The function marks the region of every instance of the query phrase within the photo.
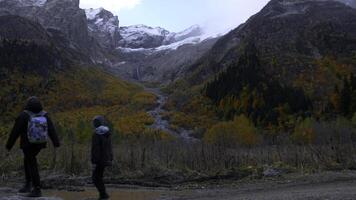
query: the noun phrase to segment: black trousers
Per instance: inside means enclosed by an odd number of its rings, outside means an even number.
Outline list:
[[[34,147],[33,149],[32,147],[30,148],[23,149],[24,157],[24,166],[25,172],[26,184],[28,184],[32,182],[33,187],[40,187],[40,178],[38,170],[38,166],[36,156],[40,153],[41,149],[41,148]]]
[[[101,195],[107,194],[106,193],[106,188],[103,179],[105,168],[105,166],[100,165],[96,165],[95,169],[93,170],[92,179],[95,186],[100,194]]]

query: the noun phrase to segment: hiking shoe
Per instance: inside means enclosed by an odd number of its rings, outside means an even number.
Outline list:
[[[99,200],[107,200],[111,197],[106,193],[105,194],[101,194],[99,198]]]
[[[26,184],[22,187],[24,188],[19,189],[19,191],[17,192],[22,193],[30,193],[31,191],[31,184]]]
[[[31,193],[26,196],[28,197],[42,197],[42,193],[40,188],[34,188],[31,192]]]

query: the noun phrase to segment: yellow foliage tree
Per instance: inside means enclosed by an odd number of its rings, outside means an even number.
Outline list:
[[[313,142],[315,136],[315,132],[313,128],[313,120],[310,118],[306,118],[297,124],[292,135],[292,137],[296,142],[305,144],[309,144]]]
[[[211,144],[215,144],[227,146],[232,146],[236,145],[249,146],[254,145],[258,143],[258,137],[256,129],[251,121],[244,115],[241,115],[237,117],[232,121],[218,123],[208,130],[204,137],[204,141]]]
[[[355,126],[356,128],[356,111],[353,116],[352,121],[353,126]]]

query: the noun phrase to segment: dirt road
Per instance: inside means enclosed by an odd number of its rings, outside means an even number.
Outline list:
[[[342,182],[322,183],[305,185],[299,186],[285,187],[281,186],[276,188],[243,190],[235,189],[227,189],[205,190],[201,190],[188,194],[182,195],[166,199],[175,200],[356,200],[356,181],[340,181]]]
[[[274,179],[228,181],[224,181],[217,183],[209,183],[205,185],[196,184],[197,189],[193,189],[189,186],[180,186],[168,189],[166,188],[148,188],[111,186],[109,190],[113,200],[119,199],[132,200],[356,200],[356,172],[349,171],[347,172],[325,172],[320,174],[299,176],[291,175],[291,177],[281,177]],[[84,192],[74,192],[50,190],[45,191],[46,198],[41,198],[41,200],[84,200],[95,199],[96,193],[95,188],[85,188]],[[0,189],[0,200],[28,200],[16,195],[14,189],[4,187]]]

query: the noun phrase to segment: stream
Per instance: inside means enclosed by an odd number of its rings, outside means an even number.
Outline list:
[[[166,111],[163,108],[167,100],[167,97],[161,92],[159,88],[145,88],[145,91],[149,92],[153,94],[157,97],[156,103],[157,101],[157,106],[147,112],[150,116],[154,118],[154,123],[149,127],[151,128],[163,131],[167,133],[176,138],[183,140],[187,142],[199,142],[199,140],[191,136],[192,132],[181,127],[176,131],[170,128],[170,124],[169,121],[162,118],[162,113]]]
[[[145,86],[145,91],[149,92],[153,94],[157,97],[156,102],[156,106],[146,112],[154,119],[154,123],[150,127],[150,128],[163,131],[169,134],[174,137],[183,141],[188,144],[193,143],[199,142],[199,140],[191,136],[192,132],[181,127],[177,131],[170,128],[170,122],[162,118],[162,113],[166,112],[163,108],[168,98],[161,92],[159,88],[146,88]],[[191,195],[191,191],[178,192],[170,191],[166,189],[146,189],[144,188],[140,189],[114,188],[110,188],[108,191],[112,199],[117,200],[155,200],[160,199],[164,200],[169,199],[173,199],[177,196],[188,194]],[[42,194],[46,197],[38,198],[34,198],[37,200],[92,200],[97,199],[97,192],[95,188],[85,188],[85,190],[81,192],[74,192],[62,190],[44,190]],[[18,194],[16,189],[12,188],[0,188],[0,200],[33,200],[33,198],[27,198]]]

